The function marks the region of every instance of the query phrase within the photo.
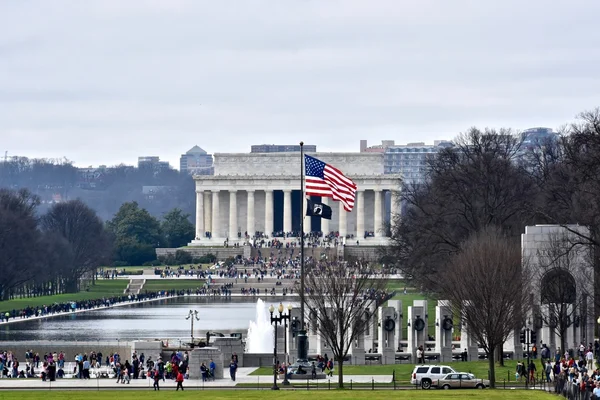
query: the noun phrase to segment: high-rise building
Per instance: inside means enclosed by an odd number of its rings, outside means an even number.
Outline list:
[[[138,168],[150,168],[154,170],[158,170],[169,169],[170,165],[168,161],[160,161],[160,158],[157,156],[139,156],[138,159]]]
[[[286,152],[300,152],[300,145],[279,145],[271,144],[273,145],[264,144],[262,145],[251,145],[251,153],[263,153]],[[303,147],[305,152],[316,152],[316,145],[304,145]]]
[[[389,174],[402,174],[404,183],[423,183],[427,175],[427,161],[443,148],[452,146],[452,143],[448,141],[435,141],[433,145],[427,145],[423,142],[411,143],[404,145],[395,145],[386,147],[384,155],[384,173]]]
[[[559,136],[550,128],[537,127],[535,128],[531,128],[526,130],[521,133],[523,137],[522,149],[532,148],[538,145],[543,145],[549,140],[556,140]]]
[[[185,173],[199,175],[212,175],[214,171],[213,166],[213,156],[198,146],[196,145],[180,157],[180,172]]]

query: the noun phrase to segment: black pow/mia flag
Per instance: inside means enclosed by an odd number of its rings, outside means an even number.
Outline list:
[[[321,203],[317,203],[307,199],[307,209],[306,216],[315,216],[330,220],[331,220],[332,216],[332,209],[328,205]]]

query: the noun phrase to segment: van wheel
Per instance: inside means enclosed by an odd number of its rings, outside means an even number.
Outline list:
[[[446,384],[443,386],[444,391],[445,390],[449,390],[451,388],[450,385]]]
[[[425,379],[424,381],[423,379],[421,385],[422,389],[426,389],[426,390],[431,388],[431,386],[432,382],[428,379]]]

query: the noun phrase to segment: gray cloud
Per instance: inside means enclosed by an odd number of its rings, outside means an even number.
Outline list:
[[[53,157],[66,156],[81,165],[125,162],[134,163],[138,155],[158,155],[176,164],[179,155],[197,143],[210,152],[247,151],[252,143],[316,143],[322,151],[354,151],[363,137],[374,143],[386,138],[404,142],[451,138],[472,125],[523,129],[533,126],[556,127],[572,119],[576,113],[599,105],[600,82],[596,70],[600,60],[596,20],[600,5],[597,1],[514,1],[422,0],[418,2],[394,0],[369,1],[355,0],[259,0],[237,1],[154,0],[125,2],[116,0],[58,1],[32,0],[0,3],[0,150],[21,155]]]

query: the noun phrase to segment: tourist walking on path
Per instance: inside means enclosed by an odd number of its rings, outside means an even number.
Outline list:
[[[184,378],[183,374],[179,371],[176,378],[177,386],[176,391],[177,391],[181,388],[182,392],[184,389],[182,384],[184,379]]]
[[[210,377],[212,377],[213,382],[215,379],[215,375],[216,365],[212,358],[210,361],[209,367]]]
[[[327,371],[328,369],[327,375],[331,377],[333,376],[334,369],[334,365],[333,358],[332,358],[328,361],[327,366]]]
[[[206,382],[208,373],[208,369],[203,361],[200,368],[202,379],[203,382]]]
[[[153,375],[153,379],[154,381],[153,385],[154,391],[160,390],[159,386],[160,376],[158,373],[158,371],[155,371]]]
[[[230,376],[233,382],[234,381],[236,380],[236,372],[238,367],[236,362],[234,358],[232,358],[229,368],[230,372]]]

